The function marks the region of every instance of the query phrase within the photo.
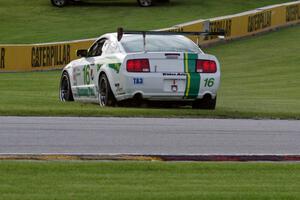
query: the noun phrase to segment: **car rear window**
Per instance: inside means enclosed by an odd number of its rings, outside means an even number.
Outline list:
[[[201,51],[197,45],[189,39],[183,36],[173,36],[175,35],[169,36],[151,35],[147,35],[146,38],[146,51],[151,52],[190,52],[201,53]],[[143,52],[144,50],[143,39],[142,35],[124,35],[121,41],[121,43],[127,53]]]

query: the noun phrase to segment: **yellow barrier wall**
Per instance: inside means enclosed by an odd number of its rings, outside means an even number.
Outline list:
[[[227,16],[214,18],[206,20],[202,20],[196,21],[190,23],[177,25],[173,27],[169,28],[169,30],[174,30],[174,29],[186,31],[203,31],[207,30],[212,31],[217,31],[220,29],[224,29],[226,33],[226,39],[228,40],[247,36],[252,35],[284,26],[299,23],[300,21],[300,1],[296,1],[289,3],[276,5],[260,8],[250,11],[234,15]],[[202,38],[201,37],[200,44],[207,44],[219,41],[218,37],[214,36]],[[196,42],[200,38],[190,37],[192,39]],[[209,25],[205,25],[208,21]]]
[[[228,40],[247,36],[274,29],[278,27],[285,26],[293,24],[300,23],[300,1],[299,1],[259,8],[254,10],[238,14],[204,20],[200,20],[174,26],[162,30],[173,31],[217,31],[223,28],[226,32],[226,39]],[[87,49],[96,39],[87,39],[89,40],[74,41],[57,43],[53,43],[30,45],[0,45],[0,72],[33,71],[57,69],[61,69],[64,65],[77,58],[76,53],[76,49]],[[189,37],[195,42],[201,45],[219,41],[218,37],[212,36],[208,37]]]
[[[91,40],[74,41],[58,43],[37,44],[31,45],[0,45],[0,72],[6,72],[29,71],[36,71],[47,70],[60,69],[72,60],[77,59],[76,53],[77,49],[88,49],[95,40],[94,39],[89,39]]]

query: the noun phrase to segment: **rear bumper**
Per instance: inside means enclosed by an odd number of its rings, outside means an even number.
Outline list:
[[[196,99],[201,99],[204,95],[209,94],[212,98],[216,97],[219,86],[220,78],[220,73],[210,74],[199,74],[199,80],[198,78],[194,80],[190,78],[187,73],[124,73],[120,78],[120,86],[123,90],[116,92],[116,99],[119,101],[133,98],[137,95],[141,95],[143,99],[147,100],[160,101],[193,101]],[[214,78],[214,85],[211,87],[205,87],[205,80]]]

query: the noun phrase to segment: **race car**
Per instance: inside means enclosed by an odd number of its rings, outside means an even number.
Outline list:
[[[113,106],[119,103],[130,100],[139,102],[144,101],[150,102],[154,101],[175,103],[181,105],[192,105],[193,108],[208,109],[216,109],[217,92],[220,84],[220,64],[216,57],[212,55],[206,54],[191,40],[184,36],[188,34],[195,35],[222,34],[224,33],[199,33],[152,31],[125,31],[121,27],[117,33],[111,33],[101,36],[89,49],[77,50],[77,54],[80,58],[69,63],[62,71],[60,86],[60,101],[77,101],[98,103],[101,107],[108,106]]]
[[[148,7],[153,5],[153,4],[157,2],[161,3],[165,3],[171,1],[169,0],[137,0],[138,4],[142,7]],[[71,1],[75,2],[79,2],[81,0],[51,0],[52,5],[59,7],[62,7],[66,5]]]

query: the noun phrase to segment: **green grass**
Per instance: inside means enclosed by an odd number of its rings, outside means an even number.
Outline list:
[[[217,104],[217,109],[213,111],[194,110],[190,108],[172,109],[128,108],[101,108],[97,105],[92,104],[70,103],[63,103],[58,100],[58,91],[60,75],[60,71],[27,73],[4,73],[0,74],[0,115],[14,115],[25,116],[29,115],[40,116],[112,116],[157,117],[196,117],[237,118],[269,118],[292,119],[300,119],[300,94],[299,90],[300,80],[299,78],[300,74],[299,68],[300,64],[299,48],[300,36],[300,26],[298,26],[271,33],[262,36],[238,41],[208,49],[207,52],[217,55],[222,64],[222,81]]]
[[[85,0],[86,3],[82,5],[75,5],[60,9],[50,6],[50,0],[0,0],[0,25],[1,29],[0,34],[0,44],[13,43],[30,43],[58,41],[96,37],[108,32],[114,32],[118,26],[134,29],[150,29],[165,28],[176,24],[198,19],[204,19],[212,17],[237,13],[272,4],[287,2],[292,0],[252,0],[250,1],[242,0],[171,0],[171,4],[163,4],[149,8],[141,8],[137,6],[136,0]]]
[[[17,199],[27,200],[42,199],[46,200],[49,199],[102,199],[113,200],[126,199],[130,200],[139,199],[149,200],[156,199],[162,199],[166,200],[171,199],[239,199],[243,200],[252,199],[300,199],[300,164],[268,163],[173,163],[125,162],[30,162],[2,161],[0,164],[0,199],[10,200]]]
[[[249,113],[267,114],[268,113],[272,116],[289,116],[300,119],[300,78],[299,80],[300,72],[299,68],[300,64],[300,46],[298,45],[300,41],[300,26],[285,29],[262,36],[235,42],[209,49],[208,52],[218,56],[222,65],[222,80],[219,98],[220,102],[219,109]]]

